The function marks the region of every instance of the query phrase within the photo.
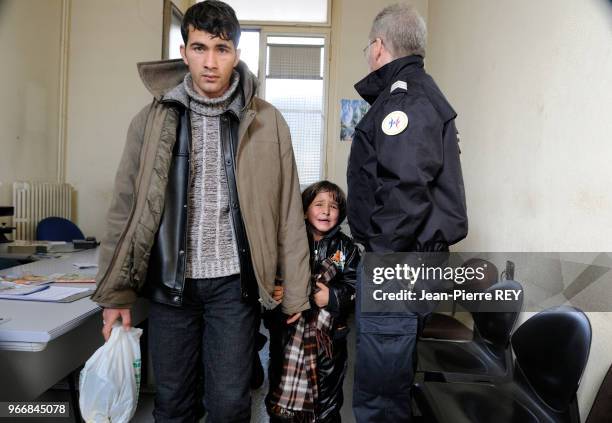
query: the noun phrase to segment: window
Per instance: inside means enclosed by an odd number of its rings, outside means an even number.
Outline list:
[[[304,186],[320,180],[322,173],[322,152],[325,129],[324,120],[324,49],[325,39],[320,37],[293,37],[267,36],[266,52],[265,99],[278,108],[287,122],[290,129],[298,169],[300,184]]]
[[[259,55],[260,43],[260,32],[257,30],[253,30],[243,29],[241,32],[241,36],[239,41],[240,57],[242,61],[246,63],[249,69],[255,76],[259,76],[259,61],[260,53]]]
[[[238,18],[241,22],[246,21],[271,22],[292,22],[322,24],[329,24],[329,0],[285,0],[281,1],[277,0],[225,0],[236,12]]]
[[[176,59],[181,58],[180,51],[180,47],[183,43],[181,32],[181,24],[183,15],[179,8],[169,0],[164,0],[162,42],[162,59]]]

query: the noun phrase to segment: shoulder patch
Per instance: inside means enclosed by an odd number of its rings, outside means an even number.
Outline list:
[[[408,117],[405,112],[399,111],[393,111],[386,116],[383,120],[381,127],[384,133],[391,136],[399,134],[405,130],[408,126]]]

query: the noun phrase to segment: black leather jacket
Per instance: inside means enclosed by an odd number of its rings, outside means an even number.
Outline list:
[[[330,291],[329,302],[325,309],[331,313],[334,319],[334,329],[340,326],[346,327],[346,319],[354,307],[356,272],[360,257],[360,253],[358,248],[351,238],[342,233],[339,226],[335,228],[318,241],[314,241],[310,229],[309,225],[307,225],[310,251],[311,255],[311,268],[314,274],[322,261],[328,258],[338,257],[334,262],[339,263],[337,275],[329,282],[328,286]]]
[[[342,387],[345,375],[348,356],[346,338],[348,333],[347,318],[354,307],[356,272],[360,257],[360,252],[353,240],[341,232],[339,225],[318,241],[313,240],[309,225],[307,224],[311,257],[311,268],[316,275],[319,264],[329,257],[337,264],[338,271],[333,279],[328,283],[329,291],[329,302],[325,309],[329,311],[333,317],[332,335],[333,341],[333,357],[327,357],[323,351],[319,351],[317,358],[317,371],[319,395],[315,411],[317,423],[329,423],[339,421],[339,413],[343,403],[343,394]]]
[[[347,368],[348,353],[346,337],[348,333],[347,318],[354,307],[356,272],[360,257],[360,252],[353,240],[341,232],[339,225],[331,231],[319,241],[314,241],[311,232],[311,228],[307,223],[310,252],[311,268],[315,275],[322,260],[336,256],[338,271],[328,285],[330,291],[329,302],[325,309],[333,315],[332,335],[333,340],[332,357],[327,357],[323,351],[317,353],[317,382],[319,393],[315,409],[315,423],[331,423],[340,421],[340,411],[344,399],[342,387]],[[276,312],[265,314],[264,321],[270,332],[270,352],[271,356],[269,372],[270,387],[279,384],[283,369],[284,349],[293,333],[293,327],[285,324],[286,316]],[[303,421],[295,417],[288,417],[283,419],[271,418],[272,423],[296,423]],[[269,408],[270,402],[270,393],[265,401]],[[312,309],[318,308],[311,297]]]
[[[178,108],[180,119],[177,129],[177,139],[175,143],[168,178],[164,209],[159,228],[150,254],[145,295],[153,301],[174,306],[181,306],[183,302],[183,293],[185,278],[187,230],[187,199],[190,174],[190,159],[191,129],[189,111],[177,101],[171,105]],[[235,169],[235,157],[238,141],[239,118],[233,111],[229,110],[220,116],[220,127],[223,156],[228,184],[232,221],[239,254],[242,296],[245,301],[254,301],[258,298],[256,281],[252,266],[248,241],[241,215],[236,186]]]

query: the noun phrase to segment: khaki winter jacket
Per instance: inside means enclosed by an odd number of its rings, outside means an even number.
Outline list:
[[[239,128],[239,142],[236,155],[236,182],[241,211],[248,238],[252,262],[259,289],[260,301],[265,308],[274,308],[278,303],[272,299],[275,277],[283,279],[284,291],[282,308],[285,313],[292,314],[309,308],[309,254],[297,173],[288,126],[278,110],[255,95],[256,80],[242,62],[236,67],[240,74],[245,106]],[[181,83],[188,69],[180,60],[141,63],[138,66],[141,78],[154,97],[153,102],[142,110],[133,120],[128,131],[125,147],[116,177],[114,193],[107,219],[107,230],[100,247],[97,287],[92,299],[104,307],[126,308],[132,306],[146,281],[148,259],[161,218],[168,175],[177,126],[177,113],[172,107],[161,102],[165,93]]]

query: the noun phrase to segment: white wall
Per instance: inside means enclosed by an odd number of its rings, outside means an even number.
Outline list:
[[[12,182],[19,180],[55,181],[56,177],[57,158],[59,79],[59,69],[61,6],[61,0],[36,1],[32,0],[3,0],[0,5],[0,51],[3,57],[0,69],[0,91],[3,97],[0,106],[0,205],[12,205]]]
[[[329,123],[327,137],[326,156],[327,154],[325,177],[346,189],[346,168],[351,142],[340,142],[340,99],[360,99],[353,86],[368,74],[367,64],[362,51],[367,44],[372,22],[377,13],[386,6],[397,2],[397,0],[381,0],[377,1],[359,0],[333,0],[332,7],[332,23],[329,101],[328,105],[329,115]],[[411,2],[426,20],[428,13],[428,0],[415,0]]]
[[[612,153],[612,94],[612,11],[608,1],[600,0],[521,0],[510,2],[483,0],[429,0],[429,31],[428,68],[459,114],[457,123],[461,136],[462,161],[466,190],[470,227],[468,238],[457,247],[465,251],[612,251],[612,188],[612,168],[609,164]],[[612,360],[612,313],[589,313],[594,332],[590,360],[579,391],[579,401],[584,419],[602,379]]]
[[[612,169],[608,163],[612,153],[612,120],[609,113],[612,108],[612,37],[610,8],[604,0],[556,0],[503,2],[479,0],[431,0],[430,4],[429,25],[430,38],[428,59],[429,69],[459,114],[457,122],[461,137],[462,159],[471,227],[469,235],[461,247],[468,250],[573,251],[609,251],[612,243],[612,227],[609,223],[612,206]]]
[[[66,178],[77,190],[76,221],[86,234],[101,237],[104,232],[106,215],[112,193],[114,177],[123,147],[128,126],[133,116],[151,100],[151,96],[141,83],[137,72],[136,63],[142,61],[157,60],[161,58],[162,12],[162,0],[104,0],[78,0],[72,2],[69,80],[67,153]]]

